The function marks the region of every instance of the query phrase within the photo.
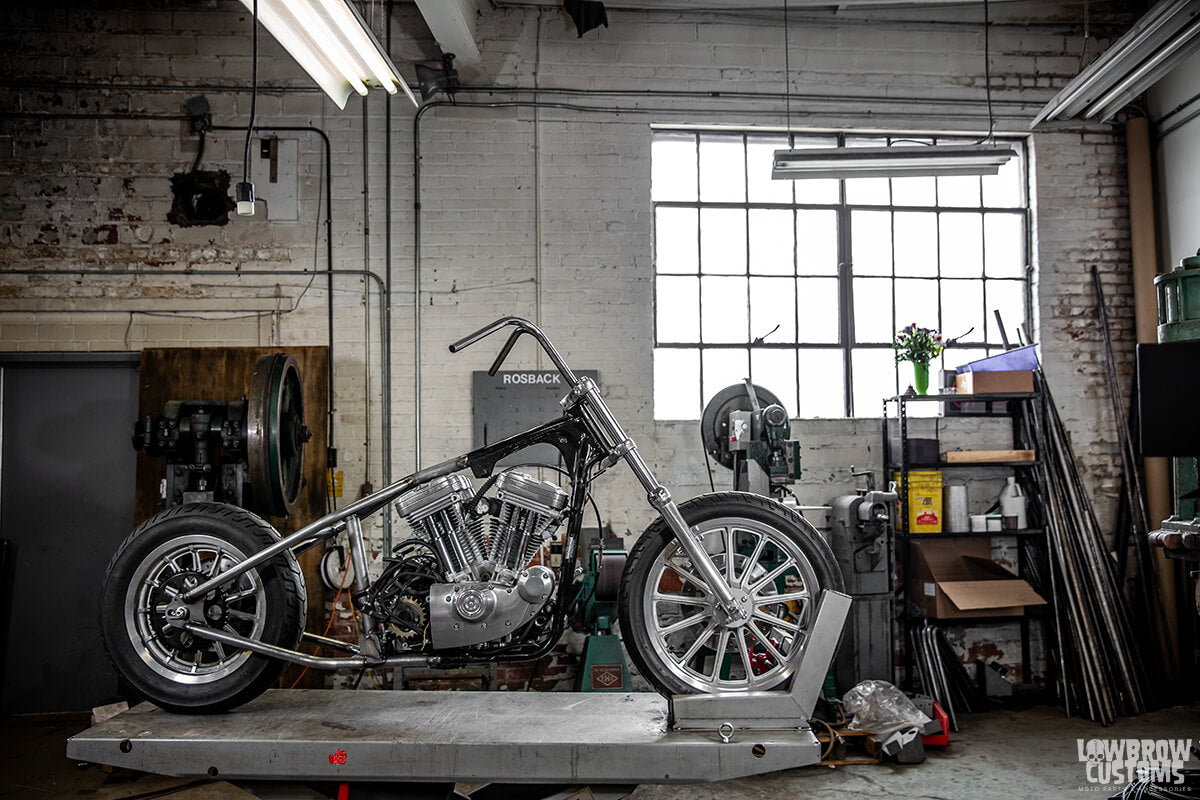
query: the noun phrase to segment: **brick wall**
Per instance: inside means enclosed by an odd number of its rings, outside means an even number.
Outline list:
[[[380,408],[380,314],[360,275],[339,276],[334,286],[335,394],[340,460],[349,493],[368,477],[381,485],[381,419],[390,415],[395,476],[415,468],[414,306],[421,307],[421,461],[426,465],[470,447],[470,372],[487,366],[500,343],[491,341],[452,358],[444,345],[500,315],[518,314],[540,321],[573,365],[599,370],[607,397],[646,457],[680,500],[708,488],[695,424],[652,421],[652,279],[649,180],[650,122],[778,126],[788,123],[781,91],[790,78],[792,125],[808,127],[974,130],[986,128],[981,28],[976,10],[951,10],[943,23],[925,24],[929,11],[793,16],[789,73],[785,74],[780,20],[772,13],[748,20],[713,14],[612,12],[611,26],[578,39],[564,15],[554,10],[503,8],[485,11],[478,25],[485,64],[499,86],[538,86],[558,108],[474,108],[473,103],[529,101],[530,93],[459,93],[459,107],[438,106],[420,116],[421,293],[414,297],[413,108],[400,97],[387,120],[380,94],[337,111],[267,35],[261,41],[259,126],[317,126],[331,138],[334,269],[385,276],[385,234],[391,232],[392,405]],[[224,227],[182,228],[166,223],[170,174],[190,167],[197,141],[177,117],[187,97],[206,94],[218,125],[245,126],[249,112],[249,20],[239,2],[214,0],[178,6],[151,0],[77,6],[52,3],[3,11],[0,50],[9,87],[0,99],[0,335],[4,350],[135,350],[148,346],[325,342],[325,277],[283,274],[283,270],[325,270],[324,163],[318,135],[279,133],[298,142],[299,222],[234,218]],[[1035,307],[1046,368],[1103,521],[1112,520],[1118,468],[1088,268],[1101,265],[1122,367],[1127,371],[1131,338],[1123,142],[1119,131],[1091,128],[1040,133],[1030,139],[1035,182]],[[997,130],[1022,133],[1038,108],[1079,69],[1078,4],[996,4],[991,46]],[[881,467],[877,420],[801,421],[793,432],[804,444],[803,504],[821,504],[853,489],[849,465]],[[599,508],[618,533],[638,533],[651,520],[643,490],[620,468],[597,484]],[[392,53],[402,70],[438,55],[413,6],[397,5]],[[242,132],[220,130],[209,138],[203,166],[240,175]],[[1092,3],[1092,54],[1133,20],[1122,4]],[[514,350],[510,367],[539,365],[527,341]],[[948,438],[975,436],[974,422],[943,426]],[[554,89],[629,91],[631,95],[554,93]],[[386,136],[393,144],[391,175],[383,166]],[[384,212],[384,188],[391,181],[391,217]]]

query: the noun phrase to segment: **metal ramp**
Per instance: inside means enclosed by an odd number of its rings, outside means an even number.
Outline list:
[[[202,777],[238,781],[405,782],[471,781],[517,784],[625,784],[717,781],[814,764],[820,761],[821,746],[807,724],[837,644],[850,599],[842,594],[825,592],[790,691],[686,696],[667,700],[657,694],[274,690],[229,713],[203,716],[173,715],[146,703],[68,739],[67,754],[72,759],[180,777]]]

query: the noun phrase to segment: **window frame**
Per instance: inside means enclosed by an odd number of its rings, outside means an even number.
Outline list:
[[[750,144],[754,139],[787,140],[787,147],[796,147],[797,142],[818,140],[843,146],[849,141],[875,140],[889,146],[904,142],[973,144],[978,139],[948,132],[918,134],[870,131],[784,131],[654,126],[653,138],[691,136],[695,147],[696,194],[694,200],[654,200],[652,191],[652,240],[654,289],[652,295],[654,350],[688,350],[698,352],[699,405],[694,418],[698,420],[705,404],[704,381],[705,352],[715,350],[743,351],[752,376],[755,350],[782,350],[797,353],[795,397],[802,403],[799,352],[806,350],[840,350],[842,370],[843,415],[824,419],[860,419],[874,410],[854,408],[854,352],[868,350],[892,350],[891,342],[857,342],[853,287],[856,276],[889,280],[893,332],[909,322],[897,318],[897,281],[907,278],[896,271],[896,214],[909,212],[934,214],[938,265],[935,275],[914,278],[936,283],[937,330],[944,331],[943,281],[980,284],[984,331],[974,330],[968,339],[950,345],[947,351],[970,350],[991,353],[1004,349],[995,325],[988,317],[988,288],[998,283],[1020,283],[1026,329],[1034,327],[1033,307],[1032,218],[1028,136],[996,136],[996,141],[1014,146],[1018,154],[1019,197],[1015,206],[988,206],[985,187],[981,182],[979,206],[940,206],[936,181],[933,205],[896,204],[894,181],[888,179],[888,203],[848,202],[847,179],[837,179],[837,203],[797,202],[794,191],[791,203],[750,201]],[[767,342],[754,339],[751,297],[754,278],[783,278],[799,281],[805,278],[834,278],[839,307],[836,342]],[[704,336],[704,278],[725,277],[744,279],[746,287],[746,342],[707,342]],[[745,268],[741,273],[706,272],[703,255],[703,209],[739,209],[746,215]],[[792,212],[792,271],[787,276],[752,272],[750,211],[777,210]],[[744,189],[742,202],[702,200],[703,165],[700,146],[705,137],[738,138],[741,144]],[[664,342],[659,339],[659,278],[697,278],[697,333],[695,342]],[[664,207],[696,210],[696,272],[659,272],[658,213]],[[971,276],[943,276],[941,224],[944,214],[978,214],[981,226],[979,275]],[[837,227],[836,274],[800,272],[797,211],[833,211]],[[853,216],[864,211],[887,212],[891,220],[891,262],[887,274],[855,275],[853,261]],[[1021,277],[988,275],[988,218],[1005,215],[1018,218],[1023,230]],[[793,327],[798,340],[802,300],[796,283]],[[656,408],[653,412],[656,421],[693,418],[659,417]],[[800,416],[799,409],[788,408],[794,418],[820,419]],[[1010,340],[1016,339],[1016,331],[1009,331]]]

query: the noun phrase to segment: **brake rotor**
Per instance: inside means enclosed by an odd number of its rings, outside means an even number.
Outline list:
[[[707,452],[724,467],[732,469],[733,459],[729,447],[729,413],[736,411],[753,411],[754,407],[744,382],[727,387],[716,394],[704,408],[701,421],[701,433],[703,445]],[[754,383],[754,389],[760,409],[773,404],[782,405],[774,394]]]
[[[250,481],[257,511],[274,516],[286,516],[296,510],[302,479],[304,445],[311,437],[311,431],[305,426],[301,383],[297,363],[289,354],[279,353],[261,357],[255,368],[247,401],[247,450]]]

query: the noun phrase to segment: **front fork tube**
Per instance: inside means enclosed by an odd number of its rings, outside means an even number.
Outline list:
[[[725,612],[732,617],[745,618],[749,615],[734,599],[733,591],[704,548],[702,538],[691,530],[681,515],[668,490],[660,484],[602,398],[596,385],[590,378],[581,378],[571,393],[577,397],[590,421],[604,433],[602,440],[617,443],[611,452],[623,458],[647,492],[649,502],[662,516],[675,535],[702,577],[712,590]]]

